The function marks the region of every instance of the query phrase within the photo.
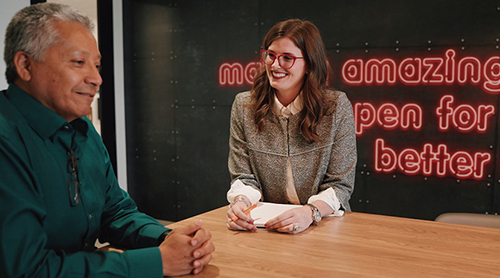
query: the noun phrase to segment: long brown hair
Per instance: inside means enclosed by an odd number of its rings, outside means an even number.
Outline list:
[[[285,21],[279,22],[270,29],[264,38],[262,46],[263,49],[268,49],[272,42],[280,38],[286,37],[292,40],[294,43],[302,52],[306,63],[307,71],[302,89],[305,114],[300,126],[303,135],[308,142],[318,141],[322,138],[317,134],[316,129],[322,118],[326,110],[326,101],[324,92],[327,88],[327,81],[330,71],[330,67],[327,59],[325,47],[320,35],[319,31],[314,24],[308,21],[297,19],[291,19]],[[272,113],[272,106],[274,102],[275,89],[271,87],[267,74],[263,66],[255,77],[252,90],[252,106],[254,113],[254,121],[257,126],[258,133],[264,130],[265,117]]]

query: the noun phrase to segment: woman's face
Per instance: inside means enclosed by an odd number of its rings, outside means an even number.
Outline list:
[[[295,60],[295,62],[291,68],[287,69],[282,68],[277,59],[271,64],[266,66],[267,75],[271,86],[276,90],[277,96],[281,103],[285,106],[292,102],[300,92],[306,72],[306,63],[303,57],[302,51],[295,45],[291,39],[287,37],[283,37],[276,40],[269,46],[268,50],[274,53],[278,56],[284,54],[285,54],[301,58]]]

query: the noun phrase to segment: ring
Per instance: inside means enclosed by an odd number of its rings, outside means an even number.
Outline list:
[[[293,228],[293,232],[298,232],[300,228],[300,226],[296,224],[295,224]]]

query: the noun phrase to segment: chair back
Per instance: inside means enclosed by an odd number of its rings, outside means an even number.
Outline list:
[[[500,228],[500,215],[496,215],[473,213],[443,213],[434,220],[440,222],[470,225],[495,228]]]

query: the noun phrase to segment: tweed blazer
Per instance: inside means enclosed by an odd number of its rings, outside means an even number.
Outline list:
[[[265,120],[265,125],[262,132],[258,132],[253,117],[250,92],[244,92],[237,94],[232,106],[230,128],[230,146],[228,166],[232,184],[237,179],[261,192],[262,200],[267,202],[288,203],[286,189],[287,158],[290,159],[296,190],[301,204],[306,204],[310,197],[331,187],[335,192],[343,210],[350,211],[349,200],[354,187],[355,173],[357,158],[353,111],[352,106],[345,93],[338,91],[326,91],[329,98],[327,111],[317,128],[317,132],[322,138],[319,142],[308,143],[301,133],[300,124],[304,116],[304,110],[287,118],[271,114]]]

